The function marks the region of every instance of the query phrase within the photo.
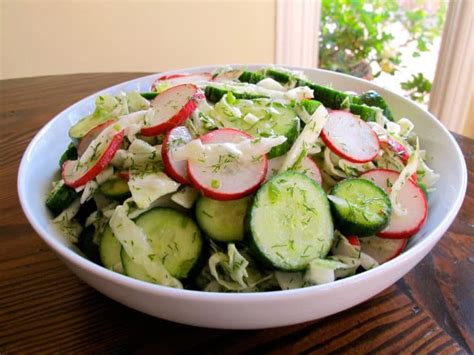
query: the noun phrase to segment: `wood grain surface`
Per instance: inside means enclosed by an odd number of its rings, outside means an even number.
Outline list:
[[[66,353],[182,353],[191,351],[198,353],[421,353],[469,354],[474,350],[474,140],[455,135],[464,153],[469,172],[468,191],[462,209],[453,225],[429,255],[413,270],[396,284],[375,297],[356,307],[324,319],[294,326],[263,330],[241,331],[215,330],[185,326],[154,318],[130,309],[107,298],[85,284],[71,273],[35,233],[22,213],[16,191],[17,170],[22,153],[36,132],[49,120],[62,110],[85,96],[105,87],[140,76],[146,73],[116,73],[112,74],[84,74],[31,78],[0,81],[0,354],[57,352]]]

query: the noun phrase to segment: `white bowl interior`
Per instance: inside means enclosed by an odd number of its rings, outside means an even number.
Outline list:
[[[331,314],[363,301],[393,283],[418,262],[436,243],[452,222],[460,207],[465,193],[467,178],[465,162],[462,153],[453,138],[437,119],[409,100],[366,81],[327,71],[306,69],[305,73],[315,82],[342,90],[351,90],[359,93],[371,89],[379,91],[392,107],[396,117],[409,117],[415,124],[415,131],[419,134],[421,147],[427,151],[429,165],[442,176],[436,187],[437,191],[431,194],[429,200],[429,217],[424,227],[410,242],[406,251],[399,257],[373,270],[330,284],[298,290],[253,294],[214,294],[184,290],[176,290],[149,284],[114,273],[92,263],[78,255],[76,250],[57,230],[51,223],[51,217],[44,204],[45,198],[51,186],[51,182],[59,170],[58,159],[70,142],[67,132],[71,125],[92,111],[97,93],[78,102],[56,116],[35,136],[25,153],[19,170],[18,187],[21,204],[30,222],[43,239],[58,253],[70,268],[89,283],[111,297],[130,306],[161,317],[190,324],[228,328],[258,328],[296,323]],[[145,304],[130,300],[131,291],[136,298],[143,293],[173,302],[197,302],[227,305],[255,302],[269,301],[267,305],[283,299],[287,302],[297,302],[301,297],[330,296],[332,292],[342,293],[359,285],[370,283],[375,283],[359,296],[323,310],[313,305],[306,311],[284,319],[276,315],[270,319],[267,312],[262,313],[263,320],[259,320],[240,310],[223,308],[221,317],[217,320],[202,319],[202,313],[190,312],[186,315],[178,315],[162,310],[152,309]],[[158,75],[151,75],[111,87],[100,92],[114,94],[129,90],[148,91],[152,82]],[[216,67],[201,67],[182,71],[190,72],[209,71]],[[381,280],[387,273],[392,273],[391,277]],[[150,299],[152,304],[161,300]],[[248,69],[261,67],[257,64]],[[233,324],[228,323],[233,316]]]

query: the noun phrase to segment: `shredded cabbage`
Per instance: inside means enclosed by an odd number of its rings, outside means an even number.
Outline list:
[[[170,178],[163,172],[160,171],[156,172],[145,172],[138,170],[130,170],[130,178],[128,184],[134,201],[139,208],[145,209],[157,199],[165,195],[176,191],[180,185]]]
[[[135,224],[127,215],[127,205],[117,206],[110,220],[109,224],[115,236],[119,241],[126,252],[134,262],[143,266],[150,277],[158,284],[171,287],[182,288],[181,282],[170,274],[158,259],[154,257],[155,253],[142,229]]]
[[[184,188],[171,195],[171,200],[183,207],[189,209],[193,206],[199,195],[199,192],[194,188],[189,186],[185,186]]]
[[[311,284],[316,285],[333,282],[336,278],[335,274],[335,270],[339,269],[343,269],[347,268],[347,265],[341,262],[335,260],[323,259],[313,259],[310,263],[308,268],[304,276],[304,280]]]
[[[90,181],[86,183],[82,194],[80,198],[80,203],[82,204],[91,199],[96,190],[97,190],[98,186],[97,182],[94,180],[90,180]]]
[[[234,243],[229,243],[227,246],[227,254],[218,250],[209,258],[208,265],[212,277],[225,289],[233,291],[251,291],[260,283],[267,281],[272,275],[262,277],[259,271],[254,268],[249,266],[249,256],[244,257],[237,249]],[[215,245],[214,248],[218,249]]]
[[[302,273],[300,272],[288,272],[276,271],[275,276],[279,286],[282,290],[287,290],[292,289],[301,288],[305,286],[305,281]]]
[[[402,189],[408,180],[412,175],[416,173],[419,161],[419,143],[417,138],[416,147],[414,153],[410,157],[407,164],[401,172],[398,178],[394,183],[389,197],[392,205],[392,212],[400,216],[406,215],[407,212],[405,208],[402,207],[398,201],[398,197]]]
[[[72,202],[70,206],[63,210],[58,216],[53,219],[53,223],[58,226],[62,233],[64,233],[71,243],[77,243],[83,228],[78,222],[73,219],[79,210],[81,205],[79,197]]]
[[[233,160],[244,161],[253,161],[267,153],[274,147],[286,142],[286,136],[278,136],[276,137],[265,137],[254,139],[243,138],[239,143],[215,143],[203,144],[200,139],[196,139],[178,148],[172,152],[173,159],[177,161],[185,160],[197,162],[205,161],[207,165],[217,164],[222,157],[232,155]]]
[[[320,105],[313,114],[309,123],[305,126],[288,153],[284,162],[280,170],[282,172],[296,167],[304,158],[308,154],[308,150],[315,145],[323,128],[327,121],[328,117],[328,112],[324,106]]]
[[[114,178],[114,169],[112,165],[110,165],[95,177],[96,182],[100,185],[109,180],[113,178]]]
[[[366,270],[369,270],[375,267],[379,266],[379,263],[373,258],[367,254],[362,252],[361,251],[360,259],[360,263],[362,267]]]

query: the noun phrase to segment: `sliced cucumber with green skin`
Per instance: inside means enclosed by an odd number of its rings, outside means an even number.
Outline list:
[[[100,124],[101,124],[108,120],[112,119],[114,118],[106,115],[90,115],[85,117],[78,122],[70,128],[69,133],[70,138],[75,139],[79,139],[83,137],[92,129]]]
[[[45,203],[48,208],[53,214],[57,215],[65,209],[78,197],[78,193],[73,189],[65,185],[63,181],[59,181],[55,186],[49,194],[47,198]]]
[[[253,105],[241,103],[237,99],[233,106],[238,107],[242,114],[242,117],[235,117],[223,114],[219,115],[218,120],[225,128],[234,128],[245,132],[254,137],[267,137],[284,136],[288,139],[282,144],[272,148],[266,158],[271,159],[283,155],[291,148],[299,133],[300,127],[300,121],[296,113],[291,107],[275,102],[269,102],[265,100],[259,104],[259,100],[255,100]],[[256,123],[246,122],[243,118],[249,113],[263,118],[259,119]]]
[[[219,201],[207,197],[201,196],[196,204],[196,219],[199,225],[206,235],[217,241],[224,242],[235,242],[243,240],[244,236],[244,220],[248,207],[250,199],[248,196],[241,199],[226,201]]]
[[[355,235],[360,237],[373,235],[385,228],[388,224],[392,210],[391,202],[389,197],[380,187],[368,180],[355,178],[351,178],[342,181],[335,185],[331,193],[330,197],[333,214],[337,228],[345,235]]]
[[[359,97],[342,92],[304,80],[297,80],[297,86],[307,86],[313,90],[314,95],[314,99],[319,101],[326,107],[334,109],[338,109],[342,108],[343,104],[348,101],[349,104],[360,104],[362,103]]]
[[[267,69],[265,72],[266,76],[271,78],[280,83],[285,84],[291,81],[291,77],[288,73],[281,71],[273,69]]]
[[[145,93],[140,93],[140,95],[144,98],[148,100],[152,100],[159,94],[156,92],[143,92]]]
[[[59,166],[62,167],[63,163],[68,160],[76,160],[78,157],[77,149],[73,143],[70,143],[67,148],[65,152],[61,155],[59,162]]]
[[[120,253],[121,261],[124,271],[126,275],[139,280],[145,281],[151,283],[155,283],[157,282],[150,277],[143,266],[133,261],[131,257],[130,257],[122,246]]]
[[[321,102],[315,100],[311,100],[305,99],[300,101],[300,105],[309,113],[307,114],[313,115],[316,110],[321,104]]]
[[[118,179],[113,179],[105,181],[99,188],[99,191],[105,196],[118,201],[122,201],[131,196],[131,193],[127,181],[120,178],[116,178]]]
[[[206,98],[209,102],[214,103],[218,102],[226,93],[231,92],[234,96],[235,98],[240,99],[246,99],[250,100],[260,98],[265,98],[268,96],[251,93],[243,92],[238,92],[220,88],[213,86],[207,86],[205,89],[205,94]]]
[[[246,131],[253,136],[259,137],[272,136],[277,136],[284,135],[287,139],[284,143],[272,148],[267,154],[267,158],[270,159],[280,156],[288,152],[299,134],[300,128],[300,121],[293,109],[278,103],[273,103],[272,106],[278,111],[272,114],[268,121],[263,120],[252,126],[252,127]]]
[[[161,262],[171,275],[177,278],[185,278],[197,262],[202,251],[202,238],[200,230],[193,219],[184,214],[169,208],[155,208],[141,215],[136,221],[137,226],[142,228],[155,253],[154,257],[157,261]],[[137,277],[132,274],[124,263],[125,272],[132,277]]]
[[[244,71],[238,78],[239,81],[244,82],[255,84],[256,84],[262,80],[265,79],[265,76],[259,73],[247,71]]]
[[[103,266],[109,269],[120,273],[124,272],[121,260],[121,253],[122,245],[114,235],[110,227],[106,226],[100,238],[99,247],[100,260]]]
[[[349,107],[349,111],[355,115],[357,115],[363,120],[367,122],[375,122],[377,118],[378,110],[373,108],[366,105],[354,104],[350,104]]]
[[[393,114],[392,113],[388,105],[381,95],[375,91],[371,90],[366,92],[365,92],[359,96],[360,99],[362,103],[369,106],[373,106],[381,108],[386,118],[392,121],[394,120]]]
[[[330,250],[334,236],[334,230],[328,200],[320,185],[301,173],[293,172],[285,172],[274,177],[262,186],[257,193],[248,212],[246,225],[251,249],[257,258],[271,267],[285,271],[298,271],[306,269],[312,259],[324,258]]]

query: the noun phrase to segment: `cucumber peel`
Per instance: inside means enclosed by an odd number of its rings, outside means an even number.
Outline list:
[[[327,198],[321,187],[311,179],[300,173],[290,171],[275,176],[262,186],[255,196],[247,217],[247,231],[251,248],[257,258],[267,265],[282,271],[298,271],[305,270],[311,261],[316,258],[324,258],[330,250],[334,235],[332,219]]]

